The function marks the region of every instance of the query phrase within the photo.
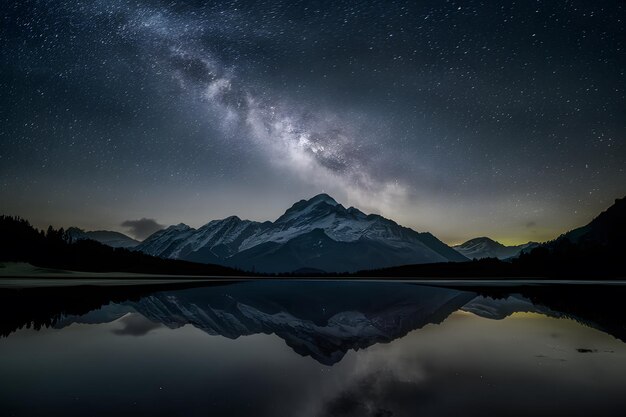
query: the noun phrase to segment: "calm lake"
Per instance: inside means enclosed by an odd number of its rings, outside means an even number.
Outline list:
[[[155,286],[0,289],[0,416],[145,416],[528,416],[626,416],[626,285],[473,285],[440,287],[414,283],[366,282],[255,281],[171,287]]]

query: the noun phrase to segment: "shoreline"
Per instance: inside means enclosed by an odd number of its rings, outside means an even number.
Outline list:
[[[330,275],[326,276],[306,275],[269,275],[265,276],[255,275],[182,275],[116,272],[87,272],[64,270],[40,267],[25,263],[8,263],[0,263],[0,288],[33,288],[89,286],[111,287],[120,286],[190,284],[230,283],[248,281],[314,281],[327,282],[331,281],[344,282],[392,282],[444,286],[501,286],[542,285],[626,285],[626,278],[598,279],[559,279],[535,277],[478,277],[462,276],[454,277],[444,276],[417,277],[353,275]]]
[[[465,279],[422,278],[417,279],[409,278],[359,277],[334,277],[330,278],[310,277],[248,277],[244,276],[234,277],[179,277],[165,276],[157,278],[148,276],[127,278],[121,277],[110,278],[98,277],[31,277],[26,276],[22,277],[0,277],[0,289],[54,288],[87,286],[96,287],[164,286],[183,285],[201,286],[205,285],[263,281],[274,283],[299,281],[306,282],[343,282],[400,283],[436,286],[474,287],[478,286],[491,287],[508,287],[554,285],[585,285],[622,286],[626,285],[626,280],[609,280],[521,279],[481,279],[469,278]]]

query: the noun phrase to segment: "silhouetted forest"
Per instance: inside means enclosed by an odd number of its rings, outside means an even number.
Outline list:
[[[0,216],[0,261],[11,262],[26,262],[39,267],[91,272],[119,272],[142,273],[176,275],[193,275],[230,276],[241,275],[241,271],[222,266],[201,264],[184,261],[164,259],[155,257],[121,248],[113,248],[92,240],[85,239],[72,242],[70,238],[62,228],[57,230],[49,226],[46,232],[37,230],[27,221],[18,217]]]
[[[486,278],[496,279],[506,277],[522,277],[573,279],[622,278],[626,277],[626,271],[624,257],[626,250],[623,246],[616,247],[591,243],[575,244],[566,239],[560,239],[522,254],[517,258],[509,260],[501,260],[494,258],[489,258],[457,263],[441,263],[409,265],[376,270],[360,271],[354,274],[355,276],[374,277],[391,277]]]

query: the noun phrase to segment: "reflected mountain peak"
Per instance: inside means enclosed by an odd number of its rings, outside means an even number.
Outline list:
[[[376,343],[389,342],[427,324],[440,322],[476,296],[472,293],[438,288],[420,287],[403,284],[341,284],[300,283],[296,285],[284,283],[267,284],[255,283],[245,283],[222,288],[208,288],[156,293],[127,304],[150,320],[174,328],[189,324],[209,334],[235,339],[241,336],[261,333],[274,334],[283,339],[294,351],[304,356],[310,356],[322,364],[331,365],[341,360],[348,350],[368,347]],[[374,292],[380,292],[379,297],[373,297]]]
[[[159,328],[163,326],[162,324],[153,322],[149,320],[140,314],[129,312],[117,320],[123,327],[111,331],[115,334],[122,336],[143,336],[147,334],[151,331]]]

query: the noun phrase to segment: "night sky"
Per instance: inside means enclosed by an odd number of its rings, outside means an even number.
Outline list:
[[[585,223],[626,193],[626,3],[622,1],[295,1],[78,1],[8,0],[0,4],[0,213],[20,215],[34,224],[117,230],[142,235],[153,226],[183,222],[195,226],[231,215],[257,220],[273,220],[296,201],[325,191],[345,205],[380,214],[419,231],[429,231],[450,244],[478,236],[489,236],[505,243],[547,240]]]

